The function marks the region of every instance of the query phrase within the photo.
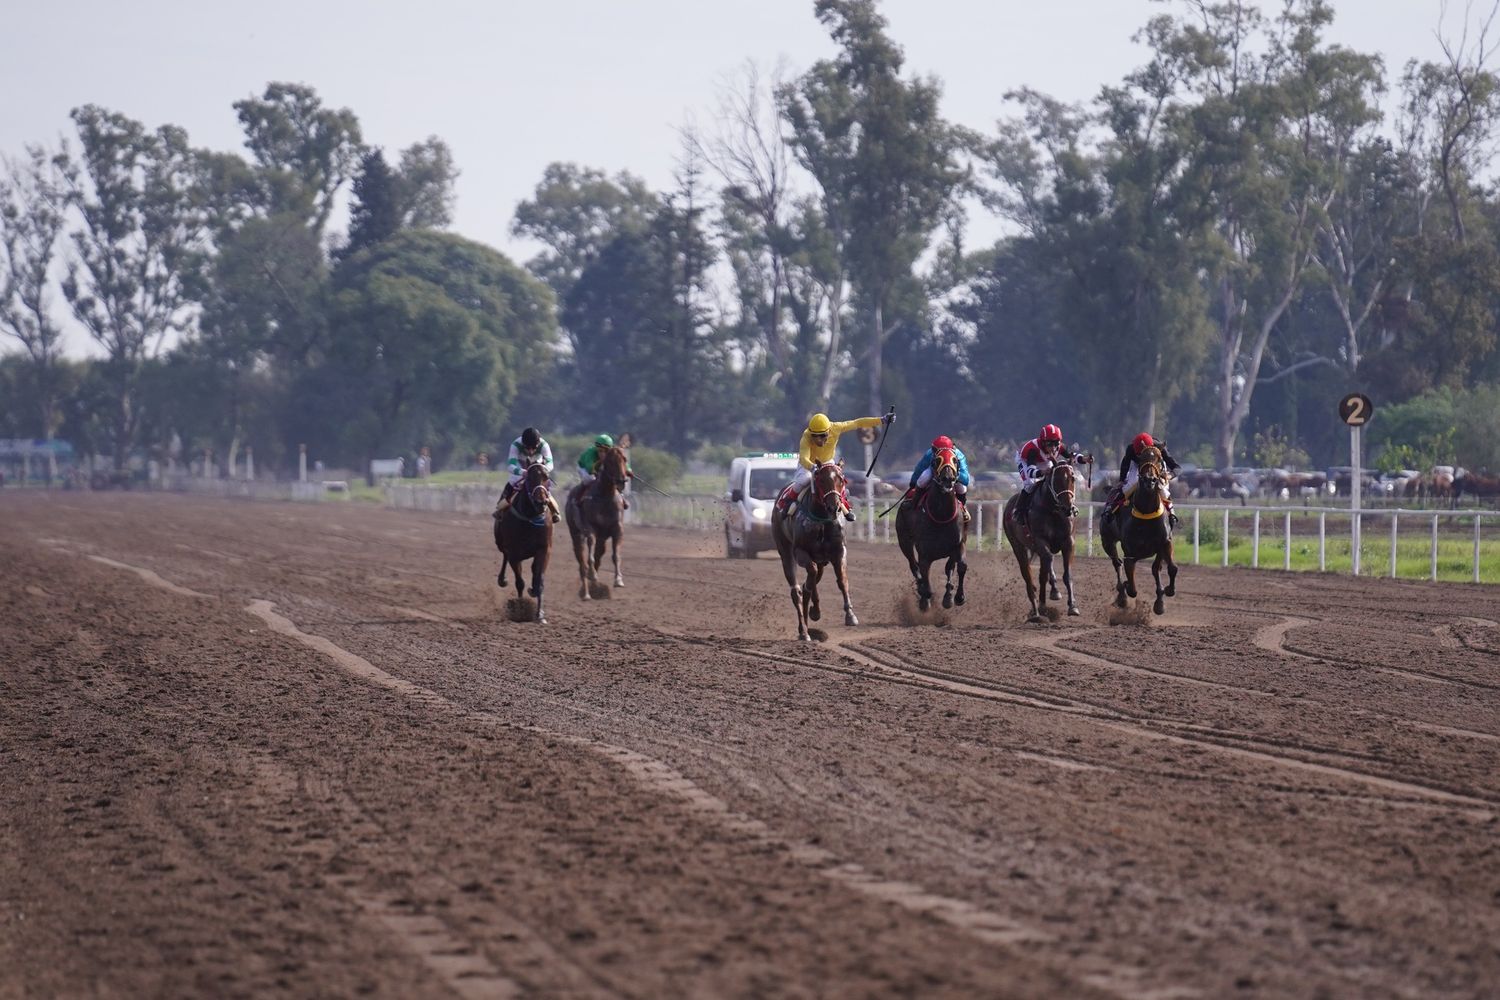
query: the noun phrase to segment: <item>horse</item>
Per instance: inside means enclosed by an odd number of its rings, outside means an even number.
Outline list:
[[[1137,486],[1127,506],[1101,518],[1101,542],[1115,569],[1117,580],[1116,608],[1125,608],[1127,595],[1135,599],[1137,592],[1134,575],[1136,561],[1153,556],[1152,570],[1156,585],[1156,598],[1152,609],[1158,616],[1165,612],[1164,597],[1175,597],[1175,580],[1178,570],[1173,558],[1173,542],[1165,499],[1168,491],[1167,480],[1159,461],[1142,461]],[[1164,562],[1168,570],[1168,584],[1163,588],[1160,572]],[[1123,555],[1123,561],[1117,553],[1117,544]],[[1120,578],[1123,563],[1124,579]]]
[[[1063,562],[1063,581],[1066,588],[1068,615],[1079,616],[1071,581],[1071,565],[1074,549],[1074,500],[1076,489],[1076,473],[1069,462],[1055,462],[1041,478],[1034,490],[1024,523],[1016,521],[1015,508],[1022,494],[1017,493],[1006,502],[1002,517],[1004,530],[1026,585],[1031,611],[1028,622],[1040,622],[1046,607],[1046,587],[1050,584],[1051,600],[1059,599],[1053,567],[1053,556],[1060,552]],[[1032,553],[1039,557],[1038,585],[1034,585],[1031,570]]]
[[[543,601],[543,578],[550,558],[553,536],[553,528],[548,489],[548,472],[544,465],[537,463],[528,466],[523,483],[517,488],[510,508],[495,518],[493,529],[495,544],[501,555],[501,565],[496,584],[503,589],[507,586],[507,566],[514,573],[518,603],[522,596],[523,584],[521,564],[531,559],[531,581],[530,594],[536,601],[536,623],[545,624]]]
[[[920,611],[926,612],[930,608],[933,596],[929,575],[931,564],[945,558],[946,585],[942,605],[945,609],[965,604],[964,579],[968,567],[964,558],[967,534],[962,505],[956,493],[958,470],[952,449],[939,449],[934,456],[932,482],[923,492],[899,509],[896,518],[896,534],[901,551],[906,557],[916,585]],[[956,568],[958,578],[956,595],[953,578]]]
[[[771,527],[798,619],[798,640],[811,641],[807,622],[818,621],[821,615],[817,587],[826,566],[833,565],[836,582],[842,594],[846,626],[859,625],[849,594],[841,501],[846,481],[840,461],[814,464],[809,493],[793,515],[784,514],[779,503],[772,510]],[[806,585],[797,584],[796,566],[806,569]]]
[[[581,483],[570,492],[566,505],[566,518],[580,575],[579,597],[584,600],[591,600],[590,588],[597,585],[597,571],[608,543],[614,569],[614,586],[621,589],[625,584],[620,568],[619,548],[622,540],[623,492],[627,479],[628,460],[623,448],[615,446],[606,451],[598,460],[593,483],[586,486]]]

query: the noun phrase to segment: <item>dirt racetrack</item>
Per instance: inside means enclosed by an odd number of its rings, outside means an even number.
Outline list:
[[[547,626],[507,620],[486,518],[400,513],[352,504],[256,504],[156,495],[0,494],[0,997],[150,996],[609,997],[1472,997],[1500,995],[1500,627],[1495,588],[1185,567],[1165,618],[1110,627],[1108,563],[1087,560],[1077,575],[1083,617],[1025,626],[1022,591],[1009,554],[971,555],[968,606],[914,625],[907,571],[893,545],[851,549],[857,628],[843,627],[830,577],[824,591],[826,643],[801,644],[777,560],[725,561],[713,535],[630,529],[622,591],[582,604],[564,533],[549,576]]]

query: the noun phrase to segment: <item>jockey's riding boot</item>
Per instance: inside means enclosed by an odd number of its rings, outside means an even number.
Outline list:
[[[1167,504],[1167,510],[1170,528],[1176,528],[1179,524],[1179,520],[1170,504]]]
[[[967,506],[967,502],[964,498],[960,498],[959,502],[962,513],[963,524],[969,524],[971,520],[971,515]]]
[[[561,512],[554,497],[549,494],[547,498],[547,505],[551,513],[551,518],[553,523],[559,523],[561,519]]]

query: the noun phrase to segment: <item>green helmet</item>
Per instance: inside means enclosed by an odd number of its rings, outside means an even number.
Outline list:
[[[611,435],[605,433],[597,435],[593,443],[598,446],[609,447],[614,447],[614,440]]]

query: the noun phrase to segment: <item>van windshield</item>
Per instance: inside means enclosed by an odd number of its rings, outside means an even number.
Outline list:
[[[761,500],[774,500],[781,490],[792,480],[796,469],[751,469],[749,481],[749,496]]]

